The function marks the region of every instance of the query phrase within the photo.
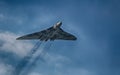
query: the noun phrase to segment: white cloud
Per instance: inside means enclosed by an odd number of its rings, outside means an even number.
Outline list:
[[[15,34],[10,32],[0,32],[0,51],[3,50],[9,52],[11,52],[21,57],[25,56],[31,49],[33,47],[32,43],[31,43],[27,41],[20,40],[16,40],[16,38],[19,36]],[[6,64],[1,61],[0,62],[0,75],[9,75],[7,74],[12,75],[12,73],[14,69],[15,68],[11,66],[13,65],[10,65]],[[36,72],[32,72],[28,75],[43,75],[41,74]]]
[[[9,65],[2,63],[0,63],[0,75],[6,75],[10,74],[10,73],[13,69],[13,67]]]
[[[1,32],[0,35],[0,40],[1,44],[0,47],[1,49],[0,50],[9,51],[7,52],[12,52],[20,56],[22,56],[26,55],[27,52],[31,49],[33,45],[29,42],[21,41],[15,39],[19,36],[13,33],[7,32]]]

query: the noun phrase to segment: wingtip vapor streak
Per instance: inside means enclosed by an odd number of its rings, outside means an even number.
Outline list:
[[[57,23],[51,27],[45,30],[44,30],[30,34],[22,36],[17,38],[17,40],[30,40],[37,39],[41,41],[46,41],[51,40],[49,41],[60,40],[77,40],[77,38],[73,35],[64,31],[64,30],[60,28],[62,24],[62,22],[59,22]]]

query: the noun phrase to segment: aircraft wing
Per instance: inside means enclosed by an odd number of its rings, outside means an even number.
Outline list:
[[[22,36],[17,38],[17,40],[30,40],[37,39],[44,40],[44,39],[46,35],[45,34],[49,32],[52,28],[48,28],[48,29],[38,32],[37,32],[30,34]]]
[[[61,40],[76,40],[77,38],[73,35],[64,31],[63,31],[60,27],[58,31],[53,37],[53,39],[55,39],[58,40],[56,39]]]
[[[22,36],[17,38],[17,40],[26,40],[35,39],[39,39],[40,37],[40,35],[41,37],[43,33],[41,32],[37,32],[35,33],[34,33]]]
[[[17,40],[27,40],[40,39],[41,41],[45,40],[46,41],[50,39],[51,40],[76,40],[77,38],[73,35],[64,31],[60,28],[57,30],[58,31],[54,33],[54,31],[52,27],[50,28],[49,28],[45,30],[38,32],[26,35],[22,36],[17,38]]]

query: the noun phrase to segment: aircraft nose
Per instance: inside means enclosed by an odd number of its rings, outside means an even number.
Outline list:
[[[58,23],[61,25],[62,25],[62,22]]]
[[[62,22],[58,22],[57,25],[62,25]]]

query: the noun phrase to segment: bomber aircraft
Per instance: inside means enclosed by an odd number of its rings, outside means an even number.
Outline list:
[[[26,35],[22,36],[17,38],[17,40],[30,40],[37,39],[41,41],[46,41],[51,40],[49,41],[60,40],[76,40],[77,38],[73,35],[64,31],[61,27],[62,23],[63,22],[59,22],[57,23],[51,27],[47,29],[41,31]]]

